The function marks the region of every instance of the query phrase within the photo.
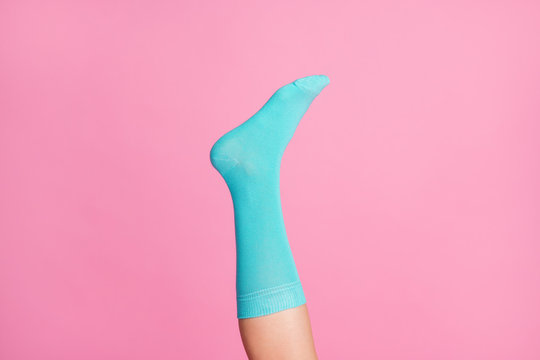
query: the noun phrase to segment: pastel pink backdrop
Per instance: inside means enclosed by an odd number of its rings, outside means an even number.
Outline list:
[[[251,116],[278,87],[301,76],[323,73],[332,81],[307,113],[286,153],[282,169],[282,196],[287,230],[308,301],[320,359],[531,360],[540,358],[540,41],[540,4],[533,1],[287,1],[263,2],[241,1],[2,1],[0,9],[0,356],[1,360],[244,359],[235,317],[233,211],[227,187],[209,163],[210,146],[220,135]]]

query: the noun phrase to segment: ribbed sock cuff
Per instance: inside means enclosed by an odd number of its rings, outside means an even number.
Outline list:
[[[300,281],[286,284],[271,288],[265,289],[247,294],[243,295],[237,296],[237,316],[239,319],[255,317],[267,315],[284,310],[302,305],[306,303],[304,293]]]

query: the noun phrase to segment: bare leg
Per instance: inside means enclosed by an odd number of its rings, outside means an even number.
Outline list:
[[[298,360],[318,359],[316,353],[313,340],[309,315],[306,305],[301,306],[289,309],[269,315],[265,316],[239,320],[239,327],[245,349],[249,359],[254,360],[280,359],[285,360],[291,359]]]

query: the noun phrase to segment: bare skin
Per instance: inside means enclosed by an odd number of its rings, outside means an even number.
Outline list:
[[[312,335],[310,320],[306,304],[300,306],[265,316],[239,320],[239,325],[241,336],[249,360],[316,360],[317,356]]]

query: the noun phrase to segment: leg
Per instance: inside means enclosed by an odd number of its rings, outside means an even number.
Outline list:
[[[212,163],[224,178],[232,195],[235,218],[237,261],[237,315],[240,320],[240,325],[246,350],[258,358],[264,348],[272,344],[279,344],[272,354],[262,353],[264,358],[275,355],[278,347],[282,351],[289,351],[279,339],[278,334],[288,334],[287,339],[298,339],[294,354],[309,353],[313,347],[307,311],[304,305],[306,301],[287,238],[282,214],[279,181],[282,156],[300,121],[314,99],[328,83],[328,77],[320,75],[300,79],[279,89],[255,115],[220,138],[213,146],[210,155]],[[260,338],[264,339],[266,346],[260,345]],[[279,358],[288,358],[288,352]],[[275,313],[297,308],[280,314]]]
[[[249,359],[256,360],[276,359],[285,360],[306,360],[317,359],[317,357],[312,336],[310,321],[306,305],[292,308],[266,316],[238,320],[243,343]]]

